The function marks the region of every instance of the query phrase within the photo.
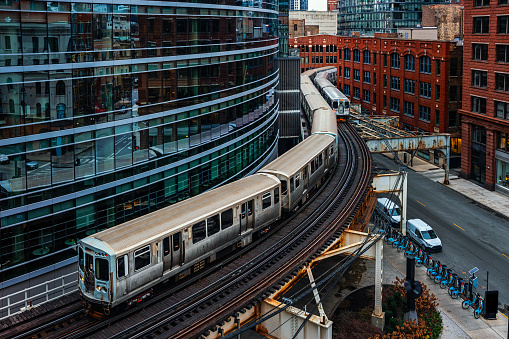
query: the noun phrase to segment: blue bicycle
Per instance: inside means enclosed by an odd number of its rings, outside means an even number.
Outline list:
[[[467,309],[470,307],[474,308],[475,306],[474,313],[474,318],[478,319],[480,316],[483,310],[484,305],[484,301],[482,297],[481,297],[479,293],[476,293],[474,299],[472,300],[464,300],[462,303],[462,308]]]
[[[465,290],[465,286],[464,282],[462,278],[457,278],[456,283],[456,284],[450,287],[448,291],[450,296],[454,299],[455,299],[459,298],[457,297],[463,294]]]
[[[434,277],[434,282],[438,284],[443,280],[445,279],[448,273],[447,272],[447,265],[441,265],[441,269],[438,274]]]
[[[438,275],[441,269],[441,265],[439,260],[432,259],[432,264],[430,268],[428,268],[427,273],[428,276],[432,279],[434,279],[435,276]]]

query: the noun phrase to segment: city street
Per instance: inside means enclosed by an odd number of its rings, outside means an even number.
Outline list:
[[[473,267],[478,267],[478,291],[483,295],[489,283],[489,290],[499,290],[499,308],[503,308],[505,304],[509,304],[509,287],[507,283],[509,276],[509,221],[477,204],[473,201],[457,192],[413,170],[408,170],[408,198],[407,219],[422,219],[434,229],[442,242],[443,252],[433,253],[432,257],[438,259],[461,276],[466,277]],[[396,162],[382,155],[374,154],[373,157],[379,169],[399,170]],[[489,271],[489,281],[486,280]]]

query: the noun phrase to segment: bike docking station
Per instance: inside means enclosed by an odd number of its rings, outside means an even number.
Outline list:
[[[406,263],[406,278],[404,283],[405,291],[406,289],[407,307],[408,309],[404,316],[404,321],[413,320],[417,325],[418,321],[417,313],[415,306],[415,300],[421,296],[423,290],[420,282],[415,280],[415,257],[408,257]]]
[[[474,274],[480,270],[476,267],[475,267],[468,272],[470,274],[468,287],[467,291],[468,291],[467,299],[471,301],[473,301],[474,296],[473,292],[473,288],[477,289],[477,278]]]

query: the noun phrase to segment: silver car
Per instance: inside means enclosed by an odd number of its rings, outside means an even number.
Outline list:
[[[29,170],[33,170],[38,168],[38,165],[37,161],[32,161],[28,159],[26,161],[26,168]]]
[[[3,154],[0,154],[0,164],[9,164],[10,161],[8,156]]]

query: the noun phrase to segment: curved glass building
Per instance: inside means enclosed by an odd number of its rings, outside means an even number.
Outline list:
[[[75,243],[78,239],[195,195],[253,172],[277,155],[278,132],[277,127],[278,102],[274,95],[279,76],[274,61],[278,51],[277,30],[277,0],[219,0],[186,2],[152,1],[58,2],[5,0],[0,4],[0,288],[50,273],[76,263]]]
[[[393,33],[397,32],[397,28],[406,27],[416,27],[422,23],[422,6],[440,3],[451,3],[453,0],[418,0],[412,1],[390,0],[339,0],[338,5],[338,35],[350,35],[354,32],[359,32],[365,35],[372,35],[376,32],[387,33]]]

